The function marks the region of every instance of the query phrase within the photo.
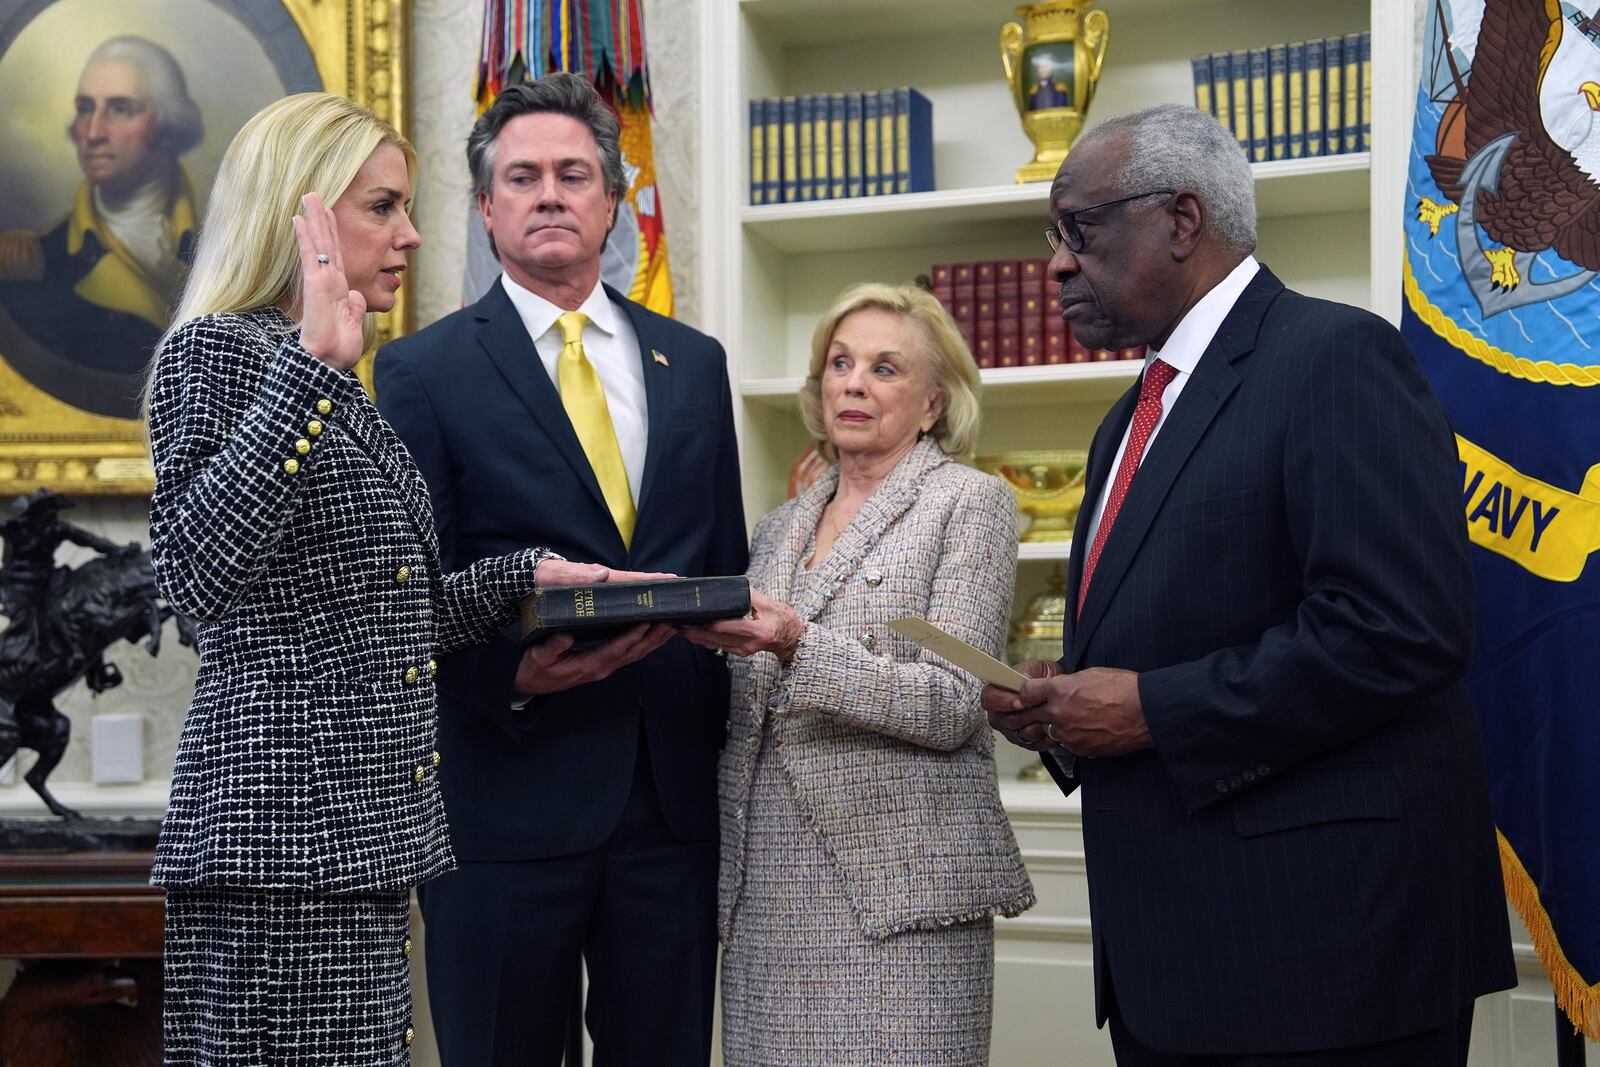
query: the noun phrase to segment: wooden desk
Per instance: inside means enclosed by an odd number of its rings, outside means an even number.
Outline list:
[[[0,958],[60,959],[159,958],[163,949],[164,891],[147,883],[154,853],[146,852],[93,852],[0,855]]]
[[[14,1067],[60,1067],[91,1063],[105,1067],[153,1067],[161,1062],[161,964],[164,910],[164,891],[148,884],[152,851],[0,855],[0,957],[30,961],[0,1004],[0,1061]],[[137,984],[137,1004],[107,1003],[103,993],[106,973]]]

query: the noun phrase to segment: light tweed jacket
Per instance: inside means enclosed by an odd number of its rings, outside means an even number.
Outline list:
[[[368,399],[354,375],[333,370],[301,349],[292,320],[271,308],[198,318],[179,327],[166,344],[152,384],[150,432],[157,475],[150,522],[158,588],[175,608],[199,620],[200,670],[176,755],[169,807],[159,841],[152,881],[169,887],[199,885],[323,892],[390,890],[420,883],[453,863],[438,786],[442,757],[435,749],[435,657],[486,638],[512,618],[517,600],[532,590],[542,549],[482,561],[460,574],[441,574],[428,492],[411,458]]]
[[[991,654],[1000,654],[1008,622],[1017,550],[1015,501],[1001,481],[948,460],[932,440],[924,440],[883,481],[799,590],[794,589],[795,570],[838,483],[836,466],[802,495],[762,519],[754,533],[749,574],[754,587],[791,606],[807,624],[797,654],[786,668],[769,652],[735,662],[729,734],[719,771],[723,840],[719,919],[726,938],[741,889],[745,860],[744,816],[765,717],[775,716],[773,739],[799,809],[827,846],[864,934],[871,937],[1026,910],[1035,899],[998,794],[991,733],[979,703],[981,682],[888,629],[890,619],[919,616]]]

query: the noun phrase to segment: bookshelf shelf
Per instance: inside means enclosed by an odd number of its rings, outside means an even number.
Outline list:
[[[1070,556],[1071,542],[1070,540],[1051,542],[1023,542],[1019,544],[1018,562],[1037,561],[1053,561],[1065,563]]]
[[[932,31],[969,31],[997,40],[1000,23],[1016,19],[1013,2],[994,5],[969,0],[877,0],[869,5],[856,0],[739,0],[739,8],[752,23],[759,25],[767,38],[790,47],[810,47],[873,37]],[[1114,33],[1118,17],[1138,21],[1180,14],[1191,21],[1199,10],[1226,8],[1231,0],[1099,0],[1098,6],[1107,10],[1113,18]]]
[[[1124,392],[1137,377],[1142,363],[1137,360],[1118,360],[1096,363],[1030,366],[980,371],[983,384],[982,400],[985,408],[1088,403],[1106,407]],[[803,381],[800,377],[744,379],[739,386],[739,392],[746,401],[773,410],[794,413],[797,405],[796,398]]]
[[[743,208],[740,219],[745,232],[759,236],[779,252],[831,252],[944,242],[955,243],[981,242],[995,236],[996,224],[1043,230],[1048,217],[1049,184],[1043,182],[872,197],[828,200]],[[1257,187],[1258,215],[1264,219],[1366,210],[1370,199],[1370,152],[1253,164]]]

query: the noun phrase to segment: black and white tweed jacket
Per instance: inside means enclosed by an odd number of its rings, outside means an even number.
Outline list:
[[[486,638],[512,618],[517,600],[533,589],[535,568],[549,553],[536,549],[484,560],[457,574],[441,575],[427,489],[408,453],[370,402],[356,377],[323,364],[299,346],[296,324],[275,308],[201,317],[179,327],[167,342],[151,388],[150,433],[157,475],[150,518],[154,564],[160,591],[175,608],[199,620],[200,665],[195,694],[181,737],[152,879],[163,886],[228,886],[320,893],[394,889],[419,883],[453,865],[437,780],[443,760],[435,748],[435,657]]]

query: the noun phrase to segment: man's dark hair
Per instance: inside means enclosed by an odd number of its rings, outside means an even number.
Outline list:
[[[500,92],[491,105],[475,123],[467,141],[467,155],[474,196],[491,191],[497,136],[508,122],[521,115],[543,113],[567,115],[585,124],[592,134],[598,147],[605,189],[621,198],[627,190],[619,139],[620,125],[617,117],[584,77],[571,73],[557,72],[535,81],[508,87]]]

